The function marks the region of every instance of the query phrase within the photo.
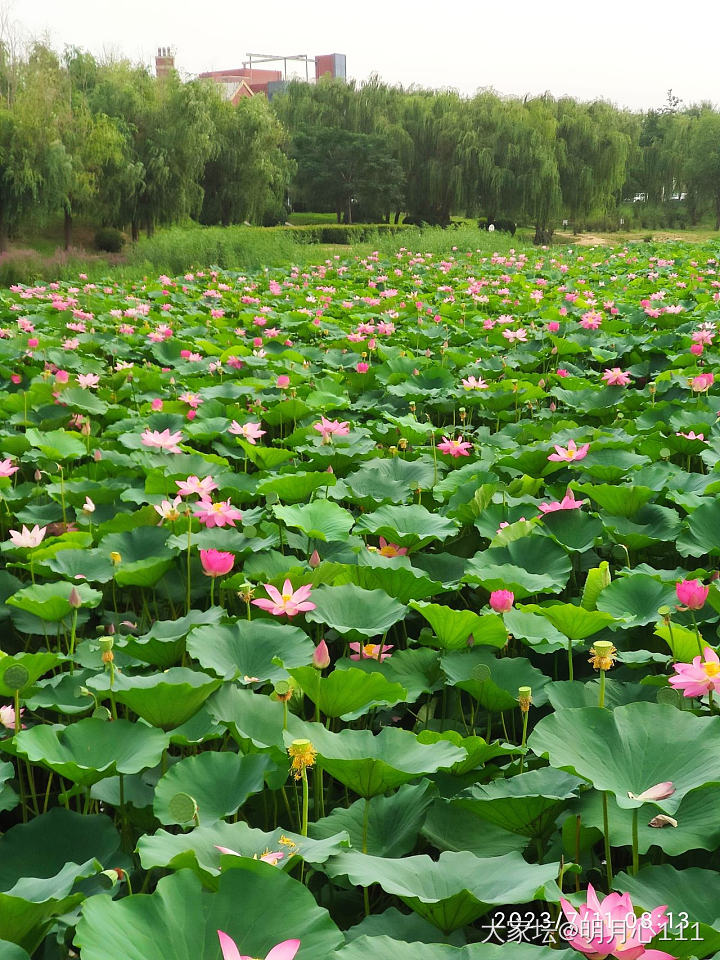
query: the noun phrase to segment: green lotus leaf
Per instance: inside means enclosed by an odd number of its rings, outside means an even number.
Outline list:
[[[700,557],[706,554],[716,556],[720,551],[720,503],[715,499],[703,503],[695,509],[685,521],[686,527],[677,538],[676,547],[679,554],[684,557]]]
[[[385,857],[401,857],[409,853],[414,847],[427,810],[433,800],[433,787],[428,779],[418,784],[401,786],[397,792],[388,797],[374,797],[369,808],[367,825],[366,848],[370,855]],[[326,817],[315,821],[310,827],[310,836],[319,839],[326,839],[344,831],[348,834],[352,848],[363,850],[363,826],[366,800],[357,800],[348,808],[338,806]]]
[[[611,710],[595,707],[562,710],[539,721],[529,739],[527,744],[537,755],[547,756],[553,766],[570,771],[592,783],[595,789],[613,792],[619,806],[625,808],[637,807],[637,803],[627,797],[628,792],[639,794],[660,782],[671,781],[676,789],[671,797],[653,802],[664,812],[673,816],[685,794],[697,788],[720,782],[720,756],[712,745],[716,736],[720,735],[720,717],[703,718],[681,711],[670,705],[643,702],[630,704]]]
[[[349,846],[348,834],[344,832],[320,839],[302,836],[279,827],[270,832],[251,827],[243,821],[229,823],[219,820],[212,823],[201,825],[185,833],[172,833],[161,829],[152,835],[147,834],[140,838],[137,849],[144,869],[160,868],[178,870],[189,868],[200,878],[206,888],[217,889],[217,876],[230,866],[238,865],[236,860],[218,850],[221,845],[239,856],[237,860],[260,858],[267,851],[284,853],[280,869],[290,869],[299,858],[312,865],[322,865],[333,855]]]
[[[332,960],[343,939],[338,929],[304,886],[269,864],[258,861],[243,860],[236,868],[226,871],[219,879],[217,892],[204,891],[198,878],[190,871],[184,870],[160,880],[154,893],[115,901],[108,897],[92,897],[85,904],[76,931],[75,942],[81,949],[83,960],[168,960],[217,960],[219,953],[217,930],[221,929],[233,938],[241,953],[263,957],[276,944],[292,936],[301,941],[297,960]],[[275,911],[267,909],[273,903],[283,908]]]
[[[614,580],[598,594],[597,603],[598,610],[611,614],[617,621],[624,621],[626,627],[643,625],[657,620],[659,607],[666,605],[673,607],[676,602],[675,586],[663,583],[646,574],[632,573],[625,577]]]
[[[379,704],[394,705],[407,699],[407,691],[400,684],[391,682],[379,672],[370,673],[351,667],[341,670],[334,670],[325,678],[313,665],[288,670],[289,674],[296,680],[303,693],[313,702],[321,714],[327,717],[338,717],[355,718],[364,714]]]
[[[263,790],[266,772],[271,765],[270,759],[265,755],[238,756],[234,753],[205,752],[196,756],[187,757],[177,763],[161,777],[156,787],[153,808],[155,815],[162,824],[183,823],[173,815],[173,798],[178,794],[186,794],[196,802],[198,823],[207,824],[235,813],[249,797]]]
[[[518,753],[519,748],[502,744],[498,741],[488,742],[483,738],[477,735],[465,736],[454,730],[438,731],[424,729],[417,734],[418,741],[425,744],[446,741],[466,750],[467,758],[455,764],[451,768],[452,773],[459,776],[475,769],[492,759],[499,756],[511,756]]]
[[[15,770],[12,763],[8,762],[0,762],[0,812],[9,811],[15,809],[19,802],[19,796],[9,782],[15,778]]]
[[[0,943],[0,960],[30,960],[30,957],[28,953],[16,944],[3,940]]]
[[[39,763],[69,780],[86,787],[117,773],[135,773],[158,763],[168,742],[166,735],[161,731],[122,719],[110,722],[91,717],[76,721],[66,728],[61,725],[40,725],[19,732],[15,738],[15,752],[33,763]],[[4,743],[4,749],[10,748]]]
[[[545,515],[542,520],[543,526],[555,540],[567,549],[582,552],[589,550],[603,535],[603,523],[598,519],[582,512],[583,511],[575,509],[552,512]]]
[[[457,610],[444,605],[434,603],[410,602],[410,606],[419,612],[432,627],[437,640],[423,641],[442,650],[458,650],[467,648],[471,635],[473,644],[491,646],[502,648],[507,642],[507,633],[502,618],[494,613],[481,616],[469,610]]]
[[[429,810],[422,828],[422,835],[435,847],[441,851],[447,850],[457,852],[468,851],[481,858],[490,858],[502,856],[512,852],[521,853],[527,845],[528,841],[526,836],[505,830],[448,800],[437,799]]]
[[[376,736],[368,730],[345,730],[334,735],[318,724],[305,724],[305,735],[313,744],[318,753],[317,764],[346,787],[362,797],[368,798],[388,791],[422,776],[450,767],[466,758],[466,751],[447,742],[423,745],[412,732],[384,726]],[[293,736],[287,732],[286,739],[292,740]]]
[[[535,613],[529,612],[526,605],[515,607],[503,615],[503,620],[507,629],[510,634],[541,653],[547,653],[554,652],[559,649],[567,649],[567,640],[552,624],[547,618]]]
[[[701,642],[699,647],[698,637],[694,629],[689,629],[678,624],[667,625],[660,623],[655,627],[654,634],[667,642],[674,659],[681,662],[690,663],[694,657],[700,655],[700,645],[703,649],[706,645],[701,635]]]
[[[103,598],[102,592],[93,589],[85,583],[59,581],[54,583],[34,584],[18,591],[7,599],[7,604],[50,622],[59,621],[70,614],[73,608],[69,601],[70,593],[75,589],[82,600],[82,607],[96,608]]]
[[[546,605],[528,604],[523,604],[523,610],[541,615],[548,619],[558,631],[573,642],[581,641],[591,636],[615,622],[612,615],[606,612],[590,611],[570,603],[550,603]]]
[[[315,604],[315,609],[306,613],[306,619],[313,622],[326,624],[351,640],[384,635],[389,628],[404,617],[407,608],[394,600],[381,590],[365,590],[352,584],[339,586],[322,586],[312,592],[312,600]]]
[[[409,932],[407,938],[411,943],[385,935],[362,935],[353,940],[337,953],[338,960],[366,960],[371,957],[381,960],[572,960],[573,950],[557,950],[528,943],[509,941],[501,944],[483,942],[456,947],[446,943],[418,942],[418,935],[408,921]],[[389,926],[397,936],[403,932],[404,926],[394,916]],[[398,914],[398,918],[405,919],[403,915]]]
[[[553,826],[555,820],[570,798],[575,797],[583,780],[563,771],[550,768],[542,768],[484,785],[478,784],[468,789],[453,799],[453,804],[469,810],[475,815],[509,831],[531,837],[544,837]]]
[[[128,531],[109,534],[101,539],[99,548],[108,556],[112,553],[120,554],[120,558],[115,567],[115,581],[121,587],[133,586],[153,587],[172,565],[173,557],[177,552],[166,545],[171,530],[157,527],[142,526]]]
[[[472,649],[466,651],[448,652],[441,657],[441,665],[449,683],[471,694],[486,710],[500,712],[517,708],[517,691],[520,686],[531,686],[533,693],[533,702],[539,706],[546,701],[545,686],[549,680],[525,658],[496,658],[490,650]]]
[[[181,659],[185,646],[185,639],[192,628],[199,625],[218,624],[224,613],[221,607],[215,606],[205,611],[191,610],[189,614],[176,620],[156,620],[148,632],[138,637],[126,634],[121,641],[122,649],[143,662],[162,668],[166,668],[177,664]]]
[[[109,694],[111,689],[114,700],[124,704],[153,727],[170,730],[181,725],[193,716],[212,693],[220,687],[222,680],[184,667],[173,667],[161,673],[145,676],[129,676],[125,673],[115,674],[111,685],[110,674],[103,673],[87,681],[87,686],[96,691]]]
[[[381,662],[373,658],[364,658],[357,661],[339,660],[334,664],[336,671],[351,668],[369,673],[379,673],[392,683],[405,687],[407,703],[415,702],[422,694],[434,692],[442,687],[439,655],[436,651],[422,648],[393,651],[392,655]]]
[[[387,560],[368,552],[367,556],[361,553],[358,565],[347,566],[334,580],[334,584],[353,583],[361,588],[369,590],[380,589],[401,603],[407,603],[411,600],[421,600],[435,595],[442,590],[442,584],[423,575],[422,572],[408,566],[391,566]]]
[[[456,524],[451,520],[431,512],[420,504],[398,505],[383,505],[373,512],[361,516],[356,523],[355,532],[366,531],[404,546],[412,546],[436,540],[444,541],[457,532]]]
[[[319,488],[325,488],[336,485],[337,479],[333,474],[308,472],[295,472],[291,474],[282,474],[264,479],[257,486],[256,493],[260,496],[267,496],[274,493],[282,501],[291,503],[304,502]]]
[[[530,536],[513,541],[502,547],[492,547],[477,554],[467,562],[463,580],[470,583],[479,583],[488,591],[503,589],[511,590],[517,599],[523,599],[534,594],[558,591],[565,587],[571,571],[570,559],[564,549],[546,537]]]
[[[71,433],[61,430],[42,431],[31,427],[25,431],[25,437],[32,447],[38,448],[43,455],[54,461],[74,460],[87,455],[87,444],[79,434]]]
[[[708,787],[695,790],[685,795],[674,817],[677,821],[677,826],[653,827],[649,825],[657,814],[653,806],[638,810],[638,849],[641,854],[647,853],[651,847],[660,847],[668,857],[680,856],[690,850],[702,850],[715,851],[720,844],[720,823],[717,816],[718,804],[720,800],[720,787]],[[608,821],[612,846],[631,847],[633,812],[610,803],[608,807]],[[582,817],[582,825],[603,830],[602,796],[596,791],[587,791],[578,803],[577,811]]]
[[[694,867],[679,870],[668,864],[643,868],[635,877],[620,872],[615,879],[615,887],[618,891],[629,893],[636,908],[649,909],[661,904],[667,905],[667,911],[674,914],[675,925],[668,932],[667,939],[662,934],[654,939],[652,946],[678,957],[691,957],[706,956],[720,949],[720,886],[718,874],[714,871]],[[686,914],[690,915],[684,927],[682,921]]]
[[[525,903],[534,899],[555,898],[558,864],[529,864],[518,854],[511,853],[501,857],[481,859],[468,852],[442,852],[436,862],[424,855],[392,860],[351,851],[332,857],[324,869],[332,877],[347,876],[351,883],[367,887],[377,882],[385,892],[399,897],[413,910],[446,933],[472,922],[489,911],[496,904]]]
[[[273,514],[287,526],[299,529],[309,538],[319,540],[324,542],[345,540],[354,522],[353,515],[330,500],[315,500],[310,503],[302,505],[280,506],[273,506]]]
[[[26,677],[25,681],[19,689],[24,690],[31,686],[42,676],[57,666],[61,659],[57,654],[48,652],[41,652],[37,653],[22,653],[0,658],[0,696],[12,698],[18,686],[14,682],[10,686],[4,679],[7,671],[11,671],[9,679],[14,680],[13,674],[17,673],[17,679],[21,680]]]
[[[288,679],[287,668],[301,666],[311,663],[315,647],[305,632],[290,624],[264,620],[246,621],[240,620],[232,624],[198,627],[188,635],[186,643],[188,653],[204,667],[227,680],[247,677],[274,682]]]
[[[589,497],[609,513],[615,516],[631,518],[655,496],[655,490],[646,486],[627,484],[609,484],[605,483],[597,484],[572,482],[571,486],[576,493]]]
[[[587,682],[575,681],[556,681],[549,683],[545,689],[549,700],[555,710],[599,705],[599,679],[593,679]],[[609,677],[605,681],[604,706],[609,709],[643,700],[656,701],[658,687],[615,680]]]

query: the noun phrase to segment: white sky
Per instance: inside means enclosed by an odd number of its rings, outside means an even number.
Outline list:
[[[383,80],[408,86],[453,87],[467,95],[484,86],[502,93],[521,95],[545,92],[585,99],[604,98],[636,110],[662,105],[669,87],[688,104],[702,100],[720,102],[717,38],[720,25],[720,5],[714,0],[517,0],[295,0],[11,0],[0,0],[0,5],[29,35],[41,38],[45,32],[57,49],[72,43],[99,55],[110,52],[150,64],[158,46],[172,46],[176,52],[176,65],[183,74],[240,66],[249,51],[276,54],[346,53],[348,77],[361,80],[376,72]]]

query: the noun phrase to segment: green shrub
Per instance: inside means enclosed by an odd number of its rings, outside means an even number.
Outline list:
[[[112,253],[121,253],[125,240],[124,234],[118,229],[111,227],[103,227],[98,229],[95,235],[94,241],[96,250]]]

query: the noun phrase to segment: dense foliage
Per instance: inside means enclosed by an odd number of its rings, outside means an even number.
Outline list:
[[[410,253],[245,274],[209,271],[122,287],[84,282],[16,287],[2,295],[0,334],[0,447],[2,647],[0,661],[0,957],[107,960],[217,960],[245,954],[300,959],[489,960],[570,957],[569,949],[639,958],[654,936],[652,959],[710,956],[720,948],[717,802],[720,768],[717,556],[720,540],[717,331],[720,309],[717,250],[680,246],[648,256],[640,247],[607,252]],[[590,944],[582,924],[604,912],[623,926]],[[653,911],[642,929],[632,909]]]
[[[563,218],[574,228],[618,229],[621,220],[628,226],[688,226],[710,217],[720,225],[720,116],[710,104],[685,106],[672,94],[661,108],[637,114],[603,101],[587,103],[544,95],[517,99],[483,89],[471,98],[452,92],[388,86],[375,78],[359,85],[325,78],[316,84],[293,82],[269,104],[263,95],[231,105],[210,81],[183,81],[176,72],[157,80],[146,69],[123,62],[98,63],[91,55],[70,47],[61,58],[44,44],[34,44],[23,58],[0,44],[0,249],[28,218],[64,216],[66,248],[72,241],[73,219],[80,215],[98,225],[127,229],[131,237],[190,217],[204,224],[284,223],[291,208],[330,212],[347,223],[402,219],[445,226],[453,215],[519,221],[534,228],[536,243],[547,242]]]

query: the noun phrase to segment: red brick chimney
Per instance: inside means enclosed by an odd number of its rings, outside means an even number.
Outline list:
[[[161,79],[167,77],[175,68],[175,59],[174,54],[169,47],[160,47],[155,59],[156,73],[156,78]]]

